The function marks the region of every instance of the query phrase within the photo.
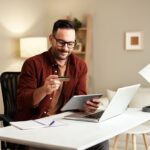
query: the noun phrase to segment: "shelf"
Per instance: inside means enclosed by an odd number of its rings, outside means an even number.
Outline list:
[[[86,27],[82,27],[77,30],[78,31],[86,31],[88,29]]]
[[[85,17],[85,21],[84,26],[78,29],[76,33],[77,41],[77,42],[81,44],[80,45],[79,47],[81,48],[77,49],[80,51],[76,52],[75,53],[80,56],[86,61],[87,65],[89,65],[91,60],[92,48],[92,16],[90,15],[86,15]]]
[[[87,53],[83,52],[77,52],[74,50],[73,52],[74,54],[85,55]]]
[[[82,21],[81,21],[84,26],[81,26],[83,27],[77,29],[76,32],[76,37],[77,45],[74,51],[72,52],[77,55],[81,58],[86,62],[88,69],[87,80],[87,88],[89,92],[91,87],[91,86],[89,87],[88,85],[91,85],[91,70],[92,54],[92,47],[93,49],[92,45],[93,41],[92,35],[93,35],[92,31],[93,25],[93,20],[91,15],[89,14],[88,14],[84,16],[85,18],[84,17]],[[70,16],[69,18],[71,18]]]

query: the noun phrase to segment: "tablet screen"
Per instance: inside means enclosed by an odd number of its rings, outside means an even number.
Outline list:
[[[62,108],[61,111],[76,110],[82,109],[85,102],[94,98],[99,98],[103,95],[101,94],[90,94],[86,95],[76,95],[71,98]]]

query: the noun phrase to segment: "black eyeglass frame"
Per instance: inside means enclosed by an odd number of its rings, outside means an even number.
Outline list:
[[[67,43],[67,47],[70,49],[76,48],[75,47],[77,43],[75,39],[75,41],[71,41],[67,42],[61,39],[56,38],[54,34],[53,36],[56,41],[57,46],[60,47],[64,47]]]

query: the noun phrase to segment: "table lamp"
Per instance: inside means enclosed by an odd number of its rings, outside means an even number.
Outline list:
[[[139,74],[146,80],[150,83],[150,64],[146,65],[143,69],[139,71]]]
[[[146,80],[150,83],[150,64],[146,65],[143,69],[139,71],[139,74]],[[145,112],[150,112],[150,106],[146,106],[145,108],[144,106],[142,110]]]
[[[45,37],[27,37],[25,38],[21,38],[20,41],[20,54],[21,58],[26,58],[31,57],[35,55],[39,54],[47,50],[48,48],[47,42],[47,38]]]

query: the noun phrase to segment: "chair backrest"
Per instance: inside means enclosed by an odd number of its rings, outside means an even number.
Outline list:
[[[21,72],[3,72],[1,75],[0,79],[1,81],[1,87],[3,100],[4,108],[4,116],[6,116],[13,120],[14,118],[14,117],[16,110],[16,99],[17,89],[20,73]]]

